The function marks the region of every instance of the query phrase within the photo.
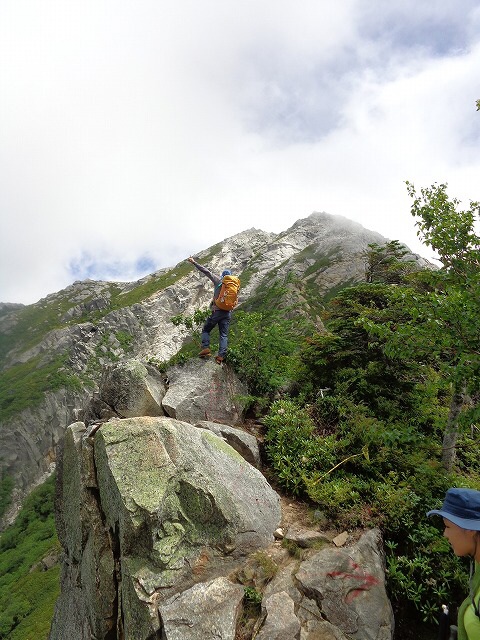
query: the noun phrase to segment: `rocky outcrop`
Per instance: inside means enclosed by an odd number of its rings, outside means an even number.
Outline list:
[[[191,423],[195,423],[205,418],[218,421],[215,427],[213,422],[209,428],[231,443],[248,460],[259,466],[259,454],[255,439],[240,429],[233,429],[231,425],[241,422],[243,417],[245,388],[231,369],[212,362],[194,361],[168,369],[164,375],[156,368],[137,359],[129,359],[105,367],[97,390],[92,394],[88,391],[77,393],[61,391],[46,396],[45,402],[37,408],[23,412],[12,423],[16,430],[6,429],[0,431],[0,442],[3,462],[17,479],[11,507],[4,515],[2,520],[5,525],[13,520],[25,495],[29,489],[47,478],[55,468],[58,446],[65,433],[65,425],[77,419],[89,424],[101,423],[113,417],[161,416],[170,415]]]
[[[194,360],[167,369],[164,375],[155,367],[136,359],[131,359],[106,367],[99,384],[99,388],[78,416],[80,420],[90,423],[104,421],[112,417],[168,416],[191,423],[201,422],[201,426],[215,432],[226,440],[236,443],[236,449],[248,458],[258,461],[258,445],[255,452],[256,439],[237,429],[229,428],[228,425],[242,422],[247,390],[230,368],[209,361]],[[207,417],[210,421],[201,421]]]
[[[113,417],[159,416],[164,414],[162,402],[166,392],[165,380],[158,370],[153,367],[138,360],[132,359],[105,367],[99,385],[99,389],[87,405],[79,414],[79,418],[88,423]]]
[[[87,640],[93,637],[108,640],[215,640],[286,639],[391,640],[393,633],[393,615],[385,592],[383,554],[379,533],[371,530],[348,548],[346,535],[341,543],[318,530],[299,527],[290,522],[282,535],[283,517],[280,498],[260,472],[260,456],[255,436],[227,423],[241,417],[241,411],[231,413],[231,400],[242,386],[227,367],[203,361],[191,362],[163,374],[134,358],[106,368],[97,393],[86,406],[82,420],[67,427],[57,470],[56,526],[63,549],[61,587],[49,640]],[[219,383],[215,400],[220,421],[196,420],[199,390],[215,383]],[[162,415],[171,388],[179,409],[196,424]],[[281,537],[302,551],[300,561],[281,547]],[[261,601],[261,609],[251,614],[246,594],[253,592]]]
[[[254,637],[263,640],[286,640],[290,638],[313,640],[320,638],[327,640],[392,640],[394,628],[393,612],[385,590],[384,561],[381,538],[378,530],[372,530],[363,534],[357,542],[350,546],[339,549],[332,545],[326,545],[319,551],[311,551],[306,559],[299,564],[287,566],[277,574],[265,589],[262,604],[263,615],[257,628],[259,634]]]
[[[279,499],[261,474],[220,438],[211,432],[167,417],[147,417],[109,420],[90,438],[85,424],[76,423],[68,428],[59,472],[57,528],[65,553],[61,592],[52,627],[50,638],[158,638],[202,637],[198,635],[180,635],[186,623],[179,624],[176,611],[183,599],[184,609],[195,619],[195,608],[209,592],[212,598],[206,611],[220,610],[218,628],[225,629],[216,637],[233,638],[244,590],[228,580],[228,575],[249,554],[270,544],[280,521]],[[207,623],[204,615],[198,629]]]
[[[297,587],[303,599],[314,601],[322,617],[338,628],[346,635],[357,640],[391,640],[394,623],[393,612],[385,591],[384,568],[384,559],[381,540],[377,529],[364,533],[356,545],[349,547],[324,549],[301,564],[295,575]]]
[[[95,430],[78,421],[67,429],[57,481],[57,529],[64,552],[61,587],[49,640],[71,640],[97,638],[131,640],[195,640],[212,639],[311,640],[390,640],[393,636],[393,615],[385,590],[384,561],[379,531],[368,531],[351,545],[338,548],[317,532],[320,549],[305,543],[301,561],[289,555],[272,536],[282,519],[279,497],[261,474],[222,439],[210,431],[167,417],[111,418]],[[262,598],[261,610],[251,619],[246,602],[246,587]]]
[[[244,595],[244,590],[239,584],[234,584],[225,577],[219,577],[204,583],[200,583],[169,599],[159,607],[159,612],[162,622],[164,638],[170,640],[213,640],[234,638],[242,611],[242,603]]]

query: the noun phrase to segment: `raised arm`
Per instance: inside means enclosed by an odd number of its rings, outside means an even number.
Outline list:
[[[202,265],[195,261],[193,257],[188,257],[188,261],[196,267],[199,271],[205,275],[216,285],[220,282],[220,278],[211,273],[211,271]]]

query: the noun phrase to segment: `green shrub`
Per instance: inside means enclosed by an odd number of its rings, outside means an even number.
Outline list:
[[[257,605],[261,604],[262,598],[262,594],[257,591],[254,587],[244,587],[244,595],[245,601],[252,604]]]
[[[361,498],[356,486],[356,477],[342,474],[330,479],[325,478],[320,481],[310,478],[306,478],[306,488],[308,496],[316,503],[320,505],[322,509],[331,519],[341,521],[341,513],[346,513],[350,514],[353,506],[357,505]],[[355,524],[349,516],[349,525]]]
[[[273,402],[264,420],[267,430],[265,435],[266,451],[269,462],[281,485],[289,492],[294,495],[300,495],[306,491],[306,478],[320,469],[327,470],[336,463],[335,449],[336,445],[335,438],[331,436],[323,437],[316,435],[315,426],[306,408],[289,399],[285,399]]]
[[[256,312],[248,313],[241,311],[236,312],[235,321],[232,325],[229,340],[228,362],[232,364],[239,376],[247,385],[252,394],[258,396],[269,396],[292,380],[297,363],[298,342],[292,329],[292,324],[284,319],[277,313],[273,311],[267,312]]]
[[[264,420],[266,427],[265,446],[269,462],[278,482],[287,492],[308,499],[318,506],[334,527],[343,528],[379,526],[382,531],[387,548],[387,586],[400,625],[409,618],[431,624],[437,620],[441,602],[455,603],[461,601],[465,588],[465,574],[461,564],[442,539],[441,531],[426,520],[426,512],[437,504],[449,486],[468,483],[475,485],[474,477],[467,479],[446,474],[435,457],[438,447],[433,440],[421,435],[412,423],[386,423],[375,418],[365,406],[355,404],[344,397],[326,396],[308,407],[289,398],[274,402]]]
[[[7,636],[9,640],[46,640],[49,634],[56,600],[59,594],[60,574],[60,566],[55,566],[45,571],[33,571],[13,585],[11,593],[14,600],[23,596],[28,607],[28,614],[18,618],[18,623]]]
[[[402,543],[387,539],[385,542],[387,567],[387,587],[396,615],[397,622],[400,626],[407,625],[420,614],[422,622],[436,623],[443,602],[451,606],[462,601],[468,591],[468,570],[464,561],[453,554],[447,541],[439,535],[439,530],[428,522],[424,521],[405,528],[402,535]]]
[[[128,354],[132,351],[134,338],[130,333],[123,331],[117,331],[115,335],[116,338],[120,344],[124,352]]]

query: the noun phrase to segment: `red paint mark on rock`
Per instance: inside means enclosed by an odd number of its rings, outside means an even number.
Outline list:
[[[336,571],[327,573],[327,577],[331,577],[333,579],[346,579],[355,580],[360,582],[357,587],[348,592],[345,598],[345,602],[349,604],[357,597],[361,595],[365,591],[369,590],[370,588],[379,584],[379,580],[371,574],[367,573],[356,563],[352,560],[350,560],[350,565],[354,572]]]

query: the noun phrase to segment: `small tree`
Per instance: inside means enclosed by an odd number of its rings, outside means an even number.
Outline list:
[[[444,434],[442,461],[446,469],[451,470],[454,464],[460,418],[468,393],[478,389],[480,366],[480,240],[475,230],[479,215],[479,203],[471,201],[469,209],[459,210],[460,200],[448,198],[446,184],[434,185],[417,193],[413,185],[407,181],[407,190],[413,201],[411,212],[417,220],[418,235],[425,244],[437,252],[442,268],[431,272],[430,280],[433,290],[422,298],[420,306],[427,330],[434,336],[436,348],[441,357],[442,367],[452,384],[452,396],[449,415]]]
[[[417,269],[414,260],[405,258],[411,252],[396,239],[382,245],[375,243],[368,244],[369,248],[365,255],[366,277],[366,281],[369,283],[399,284],[404,282],[406,275]]]

